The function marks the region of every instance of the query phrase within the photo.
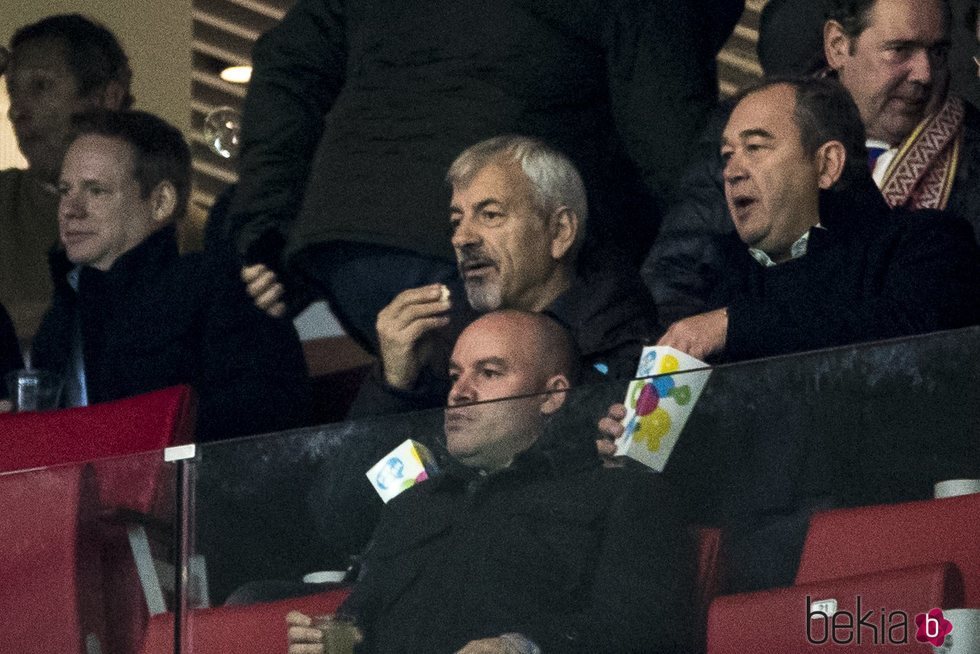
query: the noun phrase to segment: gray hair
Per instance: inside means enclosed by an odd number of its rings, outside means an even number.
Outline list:
[[[571,253],[577,253],[585,236],[585,229],[588,213],[586,193],[581,176],[573,163],[567,156],[538,139],[520,135],[502,135],[479,142],[463,151],[450,166],[446,179],[452,187],[467,187],[480,171],[489,165],[501,161],[511,161],[520,164],[532,187],[536,208],[545,215],[550,215],[561,207],[567,207],[578,217],[578,229]]]

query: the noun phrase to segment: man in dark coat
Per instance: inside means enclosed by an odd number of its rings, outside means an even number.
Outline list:
[[[561,408],[578,362],[573,343],[561,326],[541,314],[504,311],[490,313],[470,325],[458,339],[449,365],[453,383],[445,416],[446,448],[455,461],[445,472],[402,493],[389,503],[365,559],[364,572],[343,610],[353,615],[365,638],[361,652],[668,652],[683,649],[688,611],[691,578],[690,549],[661,479],[649,472],[600,467],[590,429],[569,433],[545,429],[548,419]],[[310,645],[321,642],[321,633],[305,615],[290,613],[290,652],[315,651]]]
[[[292,326],[267,317],[254,307],[238,282],[234,263],[200,255],[179,257],[172,223],[184,215],[190,187],[190,153],[179,131],[155,116],[139,112],[89,113],[76,120],[77,133],[68,150],[60,178],[59,233],[64,249],[51,257],[56,295],[32,347],[36,366],[61,372],[66,380],[64,399],[69,407],[121,398],[181,383],[193,384],[199,398],[197,433],[198,441],[296,427],[308,418],[309,392],[301,348]]]
[[[632,378],[641,347],[658,336],[655,307],[647,291],[634,275],[610,265],[585,277],[576,273],[588,216],[585,188],[576,168],[568,158],[535,138],[504,135],[483,141],[464,150],[449,168],[448,180],[453,190],[450,210],[451,242],[456,254],[458,273],[442,287],[434,285],[403,291],[377,317],[381,364],[368,379],[354,408],[355,415],[388,413],[443,405],[448,387],[444,376],[446,343],[451,343],[464,325],[477,314],[501,308],[547,313],[570,329],[590,375]]]
[[[875,181],[890,207],[912,209],[948,209],[972,223],[975,238],[980,238],[980,111],[947,92],[949,71],[946,55],[950,22],[949,6],[944,0],[861,0],[857,2],[774,0],[764,9],[759,46],[760,59],[766,72],[808,74],[823,67],[825,74],[838,77],[858,106],[868,139],[869,161]],[[725,207],[721,161],[715,153],[690,169],[681,184],[682,200],[667,213],[660,235],[643,267],[642,276],[653,293],[664,325],[704,310],[703,299],[710,289],[707,271],[719,265],[709,244],[714,235],[732,233],[732,220]],[[703,140],[717,143],[718,130]]]
[[[130,90],[131,72],[127,57],[117,39],[107,28],[79,14],[61,14],[47,17],[18,29],[10,39],[10,54],[0,45],[0,75],[4,76],[10,101],[9,116],[19,148],[29,165],[28,169],[12,168],[0,169],[0,301],[5,304],[21,338],[29,341],[34,335],[51,300],[52,288],[47,265],[47,252],[57,243],[57,180],[62,160],[71,136],[71,115],[95,109],[126,109],[134,102]]]
[[[707,292],[703,301],[709,310],[674,323],[659,341],[702,359],[719,355],[729,359],[754,358],[952,328],[980,323],[980,257],[968,223],[956,216],[939,212],[890,210],[879,194],[869,191],[861,121],[854,104],[840,84],[830,80],[805,79],[765,84],[748,92],[734,108],[722,136],[726,201],[738,236],[719,236],[713,243],[717,267],[705,269]]]
[[[305,289],[326,297],[348,333],[375,350],[374,318],[401,290],[435,282],[453,273],[452,254],[444,238],[444,171],[461,149],[498,134],[517,133],[532,135],[569,154],[585,177],[594,214],[589,240],[626,251],[630,265],[637,264],[648,248],[675,180],[688,162],[687,142],[699,133],[717,94],[714,58],[739,16],[743,0],[684,2],[616,0],[502,0],[498,2],[443,0],[394,7],[374,0],[302,0],[255,45],[254,71],[244,109],[240,181],[228,220],[249,267],[244,274],[261,307],[281,315],[284,288],[293,299]]]

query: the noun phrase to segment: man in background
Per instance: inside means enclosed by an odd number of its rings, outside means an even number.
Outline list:
[[[11,37],[9,59],[0,48],[0,74],[4,74],[10,102],[9,114],[19,147],[29,166],[28,170],[8,169],[0,171],[0,301],[8,307],[21,340],[30,341],[50,300],[52,289],[47,263],[48,250],[57,243],[57,180],[70,135],[70,120],[73,113],[98,108],[115,110],[128,108],[133,101],[130,91],[131,73],[127,57],[114,35],[104,27],[78,14],[52,16],[21,28]]]
[[[442,0],[395,9],[373,0],[335,1],[301,0],[255,46],[253,75],[244,107],[240,177],[228,223],[247,265],[242,273],[260,307],[280,315],[314,295],[325,296],[347,333],[376,353],[375,318],[401,291],[440,281],[453,274],[453,254],[442,235],[445,198],[442,176],[455,156],[471,144],[503,133],[530,134],[569,155],[584,177],[593,215],[586,242],[619,251],[625,266],[635,266],[648,248],[678,175],[688,162],[687,142],[699,133],[718,92],[714,58],[742,11],[743,0],[685,2],[612,0],[483,2],[475,0]]]
[[[301,425],[309,418],[309,390],[301,348],[292,325],[270,319],[255,308],[237,282],[235,267],[230,261],[198,254],[179,256],[173,223],[185,214],[190,188],[190,151],[179,131],[161,119],[143,112],[96,112],[78,116],[59,179],[59,232],[64,251],[52,255],[51,268],[56,294],[32,347],[35,366],[61,373],[65,379],[64,400],[71,407],[126,397],[176,384],[192,384],[199,398],[196,436],[199,441],[278,430]]]
[[[838,78],[856,103],[867,137],[867,164],[884,199],[891,208],[950,210],[973,224],[973,239],[980,238],[980,112],[948,90],[951,13],[947,0],[825,0],[826,16],[808,2],[775,0],[764,10],[759,43],[760,61],[768,72],[805,74],[820,70],[823,74]],[[733,232],[732,218],[725,207],[721,159],[715,154],[691,169],[682,186],[683,200],[666,215],[660,236],[643,267],[643,277],[655,297],[664,326],[705,309],[702,300],[710,290],[705,274],[713,265],[712,236]]]

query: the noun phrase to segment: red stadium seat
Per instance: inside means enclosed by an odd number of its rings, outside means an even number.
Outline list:
[[[932,654],[931,646],[916,643],[914,616],[937,607],[958,606],[962,598],[961,579],[954,565],[946,563],[880,572],[765,591],[718,597],[711,605],[708,623],[708,654],[742,654],[746,652],[764,652],[768,654],[799,654],[803,652],[833,652],[837,654],[861,654],[893,650],[911,654]],[[841,629],[830,631],[827,618],[809,615],[810,603],[833,599],[836,603]],[[900,611],[905,616],[906,629],[889,629],[902,621],[893,611]],[[851,616],[849,628],[844,614]],[[860,622],[861,616],[868,618],[865,623]],[[891,643],[903,643],[895,648]]]
[[[96,521],[97,505],[89,468],[83,464],[0,475],[0,628],[0,652],[24,654],[59,652],[82,654],[86,634],[102,635],[98,538],[94,531]]]
[[[811,520],[796,580],[798,584],[856,575],[892,568],[900,568],[929,563],[953,562],[963,575],[965,607],[980,608],[980,493],[947,498],[819,512]]]
[[[176,386],[133,397],[84,407],[44,412],[0,414],[0,472],[27,469],[131,454],[165,448],[192,435],[194,408],[191,389],[186,386]]]
[[[708,654],[751,651],[793,654],[803,651],[826,651],[820,647],[830,644],[834,652],[849,653],[878,651],[889,645],[881,632],[875,643],[870,628],[863,628],[863,642],[811,644],[807,639],[807,626],[820,627],[827,623],[822,617],[808,618],[808,602],[835,602],[839,613],[857,616],[872,611],[875,625],[894,611],[901,611],[910,622],[909,643],[902,651],[929,653],[931,649],[914,641],[914,616],[934,608],[980,607],[980,493],[949,498],[817,512],[811,520],[794,587],[721,597],[712,602],[708,622]],[[841,629],[840,640],[847,640],[847,629]],[[863,607],[859,612],[855,603],[859,596]]]
[[[264,654],[287,651],[287,644],[285,615],[293,609],[311,615],[333,614],[351,592],[347,588],[335,589],[312,595],[252,605],[219,607],[191,611],[185,624],[189,632],[190,651],[196,654]],[[173,651],[174,639],[173,613],[166,613],[151,617],[145,636],[140,654],[166,654]]]
[[[173,467],[164,463],[159,452],[164,448],[188,441],[193,434],[194,398],[189,386],[176,386],[134,397],[78,408],[46,412],[0,415],[0,470],[35,468],[69,462],[89,461],[98,498],[96,513],[105,518],[97,524],[97,543],[104,586],[102,600],[92,605],[91,610],[101,610],[107,618],[106,627],[99,635],[103,652],[132,652],[141,635],[147,621],[147,608],[131,545],[133,540],[145,543],[145,533],[128,522],[135,515],[150,516],[166,524],[172,517]],[[65,560],[59,574],[71,576],[72,566]],[[140,557],[144,572],[154,566],[148,557]]]

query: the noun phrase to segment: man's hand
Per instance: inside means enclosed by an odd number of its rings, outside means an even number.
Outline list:
[[[524,651],[512,641],[499,637],[471,641],[455,654],[524,654]]]
[[[724,308],[696,315],[674,322],[656,345],[671,346],[698,359],[703,360],[709,356],[723,351],[726,345],[728,324],[727,308]]]
[[[286,306],[282,299],[285,292],[283,285],[279,281],[275,273],[263,264],[255,264],[250,266],[243,267],[241,271],[241,279],[246,285],[246,289],[256,306],[273,318],[279,318],[286,314]]]
[[[424,367],[431,362],[435,332],[449,324],[450,319],[447,313],[451,305],[448,290],[441,283],[402,291],[392,302],[379,312],[376,325],[379,342],[379,348],[384,378],[388,385],[403,390],[409,390],[414,386]]]
[[[8,413],[13,411],[13,405],[12,401],[8,400],[0,400],[0,413]]]
[[[323,634],[321,630],[312,626],[312,618],[297,611],[291,611],[285,616],[288,627],[287,633],[288,645],[288,654],[324,654],[325,650],[323,644]]]
[[[598,452],[606,467],[618,467],[622,465],[622,457],[616,457],[616,447],[614,443],[624,432],[622,421],[626,414],[626,407],[619,402],[610,406],[606,415],[599,420],[598,427],[600,435],[596,442]]]

